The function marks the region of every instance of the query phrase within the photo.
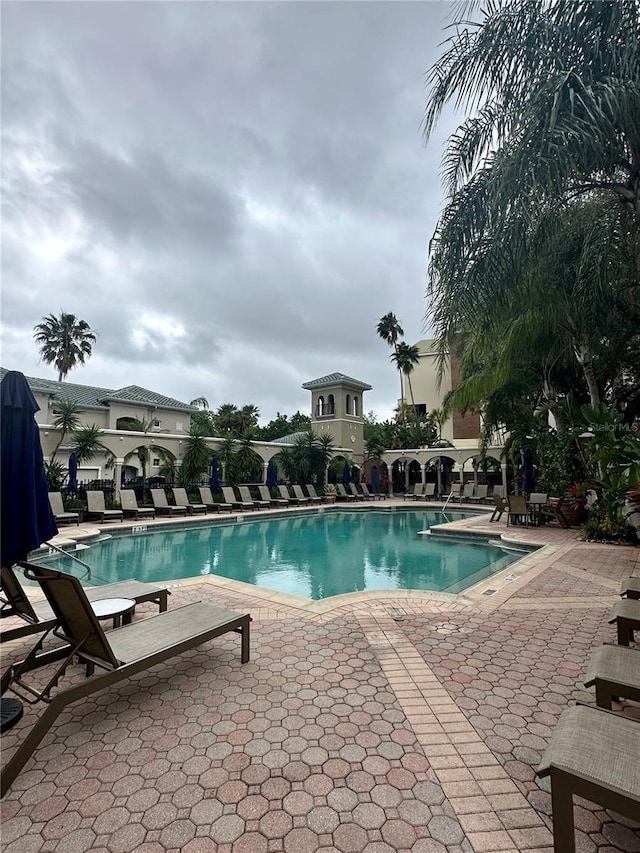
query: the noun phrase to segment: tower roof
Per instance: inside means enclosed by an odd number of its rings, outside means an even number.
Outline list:
[[[363,391],[372,389],[372,386],[366,383],[348,376],[344,374],[336,372],[302,384],[302,388],[309,390],[316,390],[322,388],[338,385],[345,385]]]

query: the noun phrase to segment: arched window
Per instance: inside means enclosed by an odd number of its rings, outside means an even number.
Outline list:
[[[324,399],[323,395],[318,397],[317,412],[317,416],[321,417],[325,414],[324,409]]]
[[[327,411],[326,413],[331,415],[335,414],[335,402],[333,394],[328,394],[328,400]]]
[[[353,398],[353,414],[356,416],[360,415],[359,414],[359,408],[358,399],[355,395]]]
[[[350,394],[346,394],[346,414],[351,414],[351,398]]]

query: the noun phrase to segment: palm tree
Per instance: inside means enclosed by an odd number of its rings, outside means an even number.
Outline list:
[[[397,368],[408,381],[414,416],[418,421],[418,417],[411,382],[411,374],[414,368],[420,361],[420,352],[417,345],[410,345],[403,341],[397,345],[395,353],[389,357],[395,364]]]
[[[53,462],[58,451],[64,440],[67,435],[76,431],[79,427],[81,422],[80,417],[80,408],[77,402],[67,399],[59,404],[53,423],[53,426],[61,431],[60,438],[51,456],[51,461]]]
[[[239,412],[235,404],[229,403],[223,403],[218,409],[215,414],[215,419],[218,431],[222,436],[230,432],[235,438],[238,428],[238,418]]]
[[[221,440],[217,454],[218,457],[224,466],[225,477],[228,484],[235,485],[237,481],[236,448],[236,442],[232,435],[227,435]]]
[[[74,452],[77,454],[78,462],[88,461],[94,456],[104,453],[112,460],[115,455],[102,443],[101,438],[103,432],[101,427],[96,424],[92,424],[81,427],[75,431],[72,444]]]
[[[189,404],[191,406],[193,406],[203,410],[209,410],[209,403],[207,399],[203,396],[191,400]]]
[[[396,317],[391,311],[381,318],[377,325],[377,333],[388,345],[393,347],[395,355],[397,353],[397,345],[398,339],[404,335],[404,331],[401,326]],[[402,373],[399,370],[400,376],[401,405],[404,410],[404,401]]]
[[[186,446],[183,456],[183,460],[178,472],[180,485],[186,488],[190,488],[196,485],[208,467],[211,454],[204,437],[197,429],[192,429],[185,442]]]
[[[34,340],[40,347],[41,359],[47,364],[54,364],[58,372],[58,381],[62,381],[67,375],[78,363],[84,364],[86,359],[92,355],[92,344],[96,341],[96,337],[85,320],[78,320],[76,316],[62,311],[59,317],[50,314],[34,327]]]
[[[262,463],[261,457],[257,454],[252,445],[254,436],[253,429],[247,428],[242,434],[239,440],[239,447],[235,454],[235,463],[240,479],[246,482],[253,481],[261,479]]]

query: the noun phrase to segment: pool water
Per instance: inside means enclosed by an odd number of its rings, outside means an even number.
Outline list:
[[[324,512],[280,519],[260,520],[110,538],[82,552],[82,559],[92,567],[91,583],[98,584],[133,578],[146,582],[157,582],[197,576],[217,575],[316,600],[348,592],[379,589],[413,589],[456,592],[504,568],[522,556],[481,542],[447,541],[418,533],[446,520],[468,517],[461,513],[430,511],[372,511],[360,512]],[[46,563],[77,574],[68,557]]]

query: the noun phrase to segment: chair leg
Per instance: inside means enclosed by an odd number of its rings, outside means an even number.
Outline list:
[[[573,808],[572,791],[568,782],[560,773],[552,773],[551,777],[552,797],[552,811],[554,846],[554,853],[575,853],[575,834]]]

